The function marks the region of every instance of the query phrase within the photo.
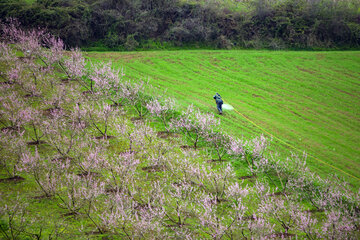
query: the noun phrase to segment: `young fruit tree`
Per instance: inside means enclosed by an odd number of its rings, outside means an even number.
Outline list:
[[[58,186],[58,177],[56,173],[57,172],[52,169],[52,165],[47,163],[51,160],[41,157],[36,147],[34,155],[28,151],[27,151],[22,154],[21,161],[21,165],[18,166],[18,171],[25,172],[32,176],[35,181],[40,189],[44,194],[48,198],[54,196],[57,190]]]
[[[158,118],[162,121],[166,129],[168,132],[167,123],[171,117],[174,113],[175,108],[174,110],[175,103],[174,99],[170,98],[168,98],[162,101],[156,98],[149,101],[146,105],[146,107],[152,116],[154,116]]]
[[[119,110],[116,108],[110,107],[112,106],[103,102],[100,103],[94,102],[90,104],[86,106],[85,105],[87,116],[88,122],[90,123],[94,130],[101,134],[100,138],[106,139],[110,137],[108,134],[109,128],[111,128],[113,123],[115,119],[119,114]]]
[[[169,128],[174,131],[178,131],[183,133],[189,141],[191,141],[195,149],[197,148],[200,140],[204,139],[209,132],[220,125],[220,120],[215,118],[214,115],[201,113],[199,109],[195,109],[193,105],[190,105],[178,118],[172,119],[169,124]]]

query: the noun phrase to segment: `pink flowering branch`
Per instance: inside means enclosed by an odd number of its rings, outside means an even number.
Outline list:
[[[29,134],[30,138],[34,141],[32,143],[37,145],[41,143],[41,139],[44,137],[45,133],[43,129],[43,120],[42,113],[36,109],[32,108],[29,108],[23,116],[25,121],[30,125],[30,129],[32,130],[32,134]]]
[[[255,162],[254,163],[255,168],[253,169],[255,173],[264,173],[268,178],[274,186],[281,190],[284,195],[291,181],[297,181],[297,179],[303,177],[305,173],[309,171],[306,165],[306,154],[301,158],[294,154],[290,157],[286,158],[286,160],[280,159],[278,155],[273,155],[268,159],[263,157]]]
[[[90,175],[86,176],[79,176],[71,173],[67,173],[64,177],[60,184],[60,190],[55,193],[59,201],[58,205],[62,208],[69,210],[69,214],[79,214],[82,209],[87,215],[91,214],[94,206],[93,204],[97,197],[104,193],[104,183],[99,181],[95,179]]]
[[[108,129],[110,125],[114,118],[118,115],[119,111],[118,109],[114,108],[109,105],[105,103],[100,103],[99,105],[95,104],[86,106],[86,111],[89,121],[95,130],[97,130],[102,136],[105,140],[108,136]]]
[[[106,207],[102,213],[98,215],[101,220],[103,226],[104,226],[110,231],[120,235],[124,238],[131,240],[134,234],[131,226],[135,220],[135,216],[134,216],[136,204],[131,198],[121,192],[119,192],[111,196],[105,200],[105,205]]]
[[[82,141],[84,136],[86,132],[83,131],[83,125],[77,123],[69,120],[65,115],[64,111],[60,109],[61,110],[53,111],[51,113],[51,118],[44,122],[44,130],[47,139],[50,145],[64,158],[68,158],[73,147],[77,144]]]
[[[111,67],[111,62],[105,64],[92,64],[92,72],[89,77],[91,82],[93,82],[93,88],[91,85],[91,90],[95,92],[100,98],[107,99],[111,100],[114,104],[117,104],[117,99],[119,96],[118,92],[121,90],[121,77],[123,77],[123,73],[116,70]]]
[[[228,135],[218,131],[211,131],[205,135],[205,141],[210,145],[209,147],[211,151],[215,152],[218,158],[218,161],[222,161],[225,154],[227,154],[229,147],[231,139],[230,138]]]
[[[234,171],[230,165],[222,166],[216,171],[212,170],[211,167],[203,164],[204,165],[198,165],[191,169],[192,181],[193,182],[207,192],[211,193],[215,198],[219,202],[223,200],[225,195],[226,190],[234,179],[235,175]]]
[[[60,60],[59,64],[69,79],[76,80],[78,80],[83,86],[87,87],[86,79],[82,79],[88,74],[86,68],[85,70],[86,63],[85,59],[82,54],[80,50],[81,49],[75,48],[77,49],[71,49],[69,54],[70,56],[63,58],[63,64]],[[91,84],[90,88],[90,90],[92,86]]]
[[[229,136],[229,145],[227,151],[228,154],[236,159],[241,159],[245,158],[246,151],[247,141],[243,140],[244,139],[235,138],[231,136]]]
[[[136,158],[135,154],[131,152],[125,152],[125,153],[109,155],[106,162],[106,168],[109,172],[108,179],[106,180],[114,190],[127,193],[131,195],[130,192],[130,188],[133,182],[135,182],[137,173],[136,172],[137,167],[140,163],[140,160]]]
[[[194,210],[195,199],[194,199],[196,188],[190,185],[191,184],[182,183],[178,183],[172,184],[169,193],[169,197],[164,199],[167,207],[165,212],[166,220],[164,221],[168,222],[168,226],[172,229],[177,228],[182,228],[186,225],[188,225],[187,220],[194,216],[196,213]]]
[[[174,107],[175,107],[175,103],[174,99],[170,98],[168,98],[162,101],[158,99],[154,99],[149,101],[146,105],[146,107],[152,116],[154,116],[160,119],[163,123],[166,129],[167,129],[167,122],[169,118],[173,115]]]
[[[163,183],[155,182],[149,187],[141,187],[135,184],[131,196],[123,192],[116,192],[108,197],[105,201],[105,209],[99,216],[102,221],[102,225],[106,227],[110,231],[120,236],[125,239],[141,238],[150,239],[155,233],[155,236],[162,237],[166,236],[163,231],[162,220],[164,216],[164,211],[163,207],[164,201],[164,193]]]
[[[0,213],[4,220],[5,220],[5,224],[1,224],[0,227],[0,233],[4,238],[5,239],[18,239],[23,236],[24,236],[25,230],[27,224],[26,219],[25,217],[27,213],[26,206],[20,199],[18,196],[14,204],[9,203],[9,202],[0,208]]]
[[[127,102],[132,106],[133,106],[139,117],[139,118],[143,118],[148,112],[146,105],[148,98],[146,94],[145,93],[146,87],[148,87],[148,82],[145,82],[141,81],[136,83],[136,82],[129,85],[125,85],[125,88],[122,88],[123,93],[127,98]]]
[[[23,70],[23,64],[20,63],[18,57],[17,57],[15,52],[10,45],[4,42],[0,42],[0,61],[5,65],[4,68],[8,70],[2,71],[0,72],[0,76],[4,81],[5,79],[5,83],[12,84],[18,82],[19,79]]]
[[[205,195],[198,200],[199,207],[198,211],[199,227],[199,231],[204,233],[212,239],[222,239],[226,235],[231,237],[232,234],[236,225],[241,225],[242,217],[244,214],[246,209],[240,201],[231,207],[234,207],[233,211],[229,212],[216,200],[216,197],[210,194],[211,195]]]
[[[82,211],[87,217],[96,227],[101,234],[105,233],[106,228],[105,230],[100,224],[101,221],[97,216],[98,207],[102,205],[102,201],[99,201],[99,197],[105,193],[104,189],[105,183],[97,180],[89,176],[87,178],[86,184],[83,184],[80,188],[80,192],[81,198],[84,202],[85,200],[85,205],[82,209]]]
[[[0,164],[4,170],[5,170],[9,177],[15,177],[18,172],[18,167],[21,162],[22,153],[26,152],[27,148],[23,135],[24,135],[24,132],[18,132],[18,133],[11,131],[7,132],[2,130],[0,133],[0,142],[1,144],[0,149],[1,153]]]
[[[74,150],[72,156],[74,164],[80,172],[78,173],[81,175],[86,175],[99,174],[105,166],[105,155],[106,145],[99,144],[93,139],[89,136],[85,136],[82,142],[80,142]]]
[[[22,154],[21,162],[21,166],[18,166],[19,171],[26,172],[32,176],[39,187],[45,195],[46,197],[50,197],[54,195],[56,191],[58,185],[58,180],[56,175],[54,171],[46,165],[46,160],[39,155],[37,148],[36,147],[34,155],[27,151]]]
[[[11,92],[10,94],[6,96],[1,98],[0,109],[0,113],[3,119],[7,122],[5,126],[5,127],[9,127],[13,129],[17,129],[21,127],[26,123],[28,119],[26,116],[30,110],[28,109],[24,100],[15,92]]]
[[[42,56],[39,57],[45,64],[48,67],[52,66],[56,64],[60,64],[60,61],[63,59],[65,51],[65,47],[64,43],[61,39],[51,35],[48,36],[48,37],[44,39],[44,45],[48,48],[43,48],[43,51]]]
[[[311,240],[313,240],[321,238],[317,228],[317,219],[309,212],[301,212],[301,210],[298,214],[297,223],[296,223],[298,230],[306,234],[306,237]]]
[[[45,33],[45,31],[40,29],[36,29],[26,30],[22,29],[20,22],[16,19],[10,19],[5,22],[1,23],[0,27],[2,31],[4,40],[9,43],[14,44],[16,48],[22,52],[28,58],[32,58],[40,54],[42,45],[43,45],[44,41],[49,35]]]
[[[4,42],[0,42],[0,61],[4,63],[8,66],[10,67],[14,67],[18,59],[15,52],[12,47],[8,44]]]
[[[147,123],[137,122],[134,123],[134,127],[129,126],[128,124],[124,124],[124,122],[120,123],[115,124],[115,128],[118,136],[120,138],[125,138],[127,141],[129,145],[128,152],[132,153],[138,151],[145,150],[148,144],[152,145],[154,142],[154,138],[155,134],[154,131]]]
[[[179,131],[184,133],[188,140],[190,140],[193,144],[196,150],[199,141],[203,138],[213,129],[219,126],[220,121],[210,114],[205,114],[201,113],[198,109],[194,109],[193,104],[176,119],[172,119],[169,125],[170,129],[174,131]]]
[[[325,212],[326,218],[325,222],[324,222],[322,227],[321,230],[322,237],[332,239],[356,239],[357,237],[358,232],[355,227],[354,222],[351,218],[351,217],[345,214],[344,214],[340,211],[333,209],[333,210]]]
[[[296,229],[296,225],[298,214],[302,211],[299,205],[295,203],[288,198],[267,197],[267,198],[262,199],[258,212],[264,217],[270,217],[274,219],[283,229],[285,234],[287,234]]]
[[[260,215],[254,214],[251,217],[253,218],[248,222],[247,227],[248,231],[242,231],[242,235],[243,235],[245,239],[261,239],[274,238],[275,228],[275,224],[273,224],[265,217]]]

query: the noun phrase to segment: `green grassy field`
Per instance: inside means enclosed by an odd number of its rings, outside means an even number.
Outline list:
[[[359,184],[360,168],[360,52],[326,52],[233,50],[229,51],[207,51],[200,50],[196,51],[121,52],[90,52],[85,55],[93,61],[112,61],[115,68],[123,68],[128,79],[149,78],[151,84],[167,90],[166,94],[175,97],[182,110],[192,103],[203,111],[216,113],[216,108],[212,96],[218,91],[227,103],[231,104],[237,111],[227,111],[221,118],[223,128],[230,134],[247,139],[259,135],[265,131],[275,136],[270,149],[281,153],[281,158],[290,155],[290,151],[300,154],[302,150],[310,154],[308,161],[309,167],[323,175],[333,173],[344,177],[355,186]],[[321,160],[341,170],[334,169],[318,161]],[[343,171],[356,177],[351,177],[341,172]],[[298,151],[286,145],[297,147]],[[250,121],[240,115],[242,114],[247,117]]]

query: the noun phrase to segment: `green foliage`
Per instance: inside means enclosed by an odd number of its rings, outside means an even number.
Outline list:
[[[52,1],[44,0],[30,1],[18,0],[14,1],[5,0],[0,3],[0,20],[11,16],[20,19],[24,25],[31,27],[44,26],[63,39],[70,46],[93,46],[95,42],[101,42],[111,49],[131,50],[140,49],[149,49],[152,45],[141,43],[158,42],[171,42],[171,46],[186,47],[190,45],[198,46],[203,45],[213,48],[266,48],[273,49],[296,48],[357,48],[360,44],[360,40],[358,36],[360,3],[354,0],[334,1],[330,0],[314,1],[296,0],[278,1],[260,0],[238,1],[227,0],[221,1],[210,0],[204,1],[163,0],[149,1],[116,1],[104,0],[82,1],[73,0],[67,1],[60,0]],[[155,50],[160,46],[154,46]]]
[[[132,35],[128,35],[126,39],[126,41],[124,45],[125,49],[129,50],[130,51],[135,50],[139,45],[138,41],[135,39],[135,35],[133,33]]]
[[[108,32],[104,40],[105,45],[110,48],[114,48],[121,44],[120,38],[118,34],[114,32]]]

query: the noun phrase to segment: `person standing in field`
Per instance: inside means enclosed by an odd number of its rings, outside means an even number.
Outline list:
[[[219,110],[219,114],[222,114],[222,109],[223,101],[219,93],[216,93],[213,98],[215,99],[217,106],[218,112]]]

